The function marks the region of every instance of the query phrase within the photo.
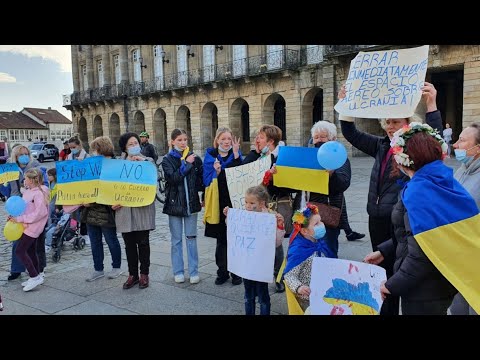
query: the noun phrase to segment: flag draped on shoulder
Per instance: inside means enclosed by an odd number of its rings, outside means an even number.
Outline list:
[[[211,224],[218,224],[220,221],[219,196],[218,184],[217,175],[216,171],[213,166],[216,160],[216,158],[209,153],[208,149],[205,154],[204,162],[203,179],[204,184],[205,188],[205,208],[203,222]]]
[[[467,301],[476,311],[480,313],[480,272],[478,268],[478,264],[480,257],[480,229],[478,225],[480,220],[479,210],[473,198],[453,176],[453,170],[438,160],[426,165],[416,172],[411,181],[407,183],[402,193],[402,199],[407,210],[409,220],[413,235],[424,252],[435,266],[456,289],[464,296]]]

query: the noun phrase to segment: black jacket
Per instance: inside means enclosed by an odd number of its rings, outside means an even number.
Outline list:
[[[153,159],[155,164],[156,164],[158,157],[158,155],[155,148],[153,144],[147,143],[141,145],[141,154],[147,157],[149,157]]]
[[[394,228],[394,238],[378,245],[378,248],[384,257],[386,262],[390,262],[394,261],[394,275],[389,278],[385,285],[392,295],[400,296],[404,299],[412,301],[430,301],[448,299],[452,299],[457,291],[443,275],[439,271],[427,257],[413,236],[409,221],[407,212],[400,198],[393,208],[392,213],[392,221]]]
[[[346,140],[350,142],[355,147],[365,153],[375,158],[375,162],[371,171],[370,184],[367,205],[367,211],[370,216],[375,217],[390,217],[393,207],[396,203],[401,186],[396,180],[408,181],[408,176],[390,177],[392,166],[393,157],[388,161],[383,178],[380,179],[381,164],[387,153],[390,148],[390,140],[387,136],[381,137],[362,132],[357,130],[353,122],[340,121],[342,132]],[[426,114],[426,122],[433,128],[442,132],[443,128],[440,111],[437,110]]]
[[[188,216],[186,192],[184,179],[186,178],[189,201],[190,213],[192,214],[201,211],[201,204],[198,192],[204,191],[203,180],[203,171],[202,160],[197,155],[193,164],[185,162],[185,175],[181,175],[181,162],[180,158],[173,156],[170,152],[162,159],[162,166],[166,182],[166,188],[165,201],[163,213],[174,216],[184,217]]]

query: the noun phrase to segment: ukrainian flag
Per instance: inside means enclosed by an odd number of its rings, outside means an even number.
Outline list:
[[[211,155],[207,150],[205,154],[203,170],[203,180],[205,187],[205,200],[205,208],[203,222],[211,224],[219,224],[220,220],[219,197],[217,174],[213,166],[216,158]]]
[[[11,181],[18,180],[19,178],[19,171],[20,171],[18,166],[17,163],[8,163],[0,165],[0,184],[2,184]]]
[[[402,199],[408,212],[408,217],[413,235],[424,252],[435,266],[456,289],[461,293],[476,312],[480,313],[480,270],[478,265],[480,260],[480,219],[479,210],[473,198],[453,176],[453,170],[438,160],[421,168],[407,184],[402,193]]]
[[[329,185],[329,172],[319,165],[317,158],[318,149],[314,148],[283,146],[279,148],[279,154],[276,163],[277,172],[273,177],[274,186],[307,191],[324,194],[328,195]]]

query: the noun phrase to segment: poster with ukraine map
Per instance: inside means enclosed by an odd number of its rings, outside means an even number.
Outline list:
[[[339,259],[320,257],[315,257],[313,261],[312,267],[310,303],[310,313],[313,315],[378,315],[382,304],[380,289],[381,283],[386,280],[386,270],[378,266],[354,261]]]

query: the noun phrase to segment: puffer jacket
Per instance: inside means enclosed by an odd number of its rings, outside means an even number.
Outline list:
[[[115,218],[115,213],[112,209],[110,205],[96,204],[98,203],[93,203],[87,207],[83,207],[81,214],[80,221],[87,224],[95,226],[104,227],[116,227]]]

